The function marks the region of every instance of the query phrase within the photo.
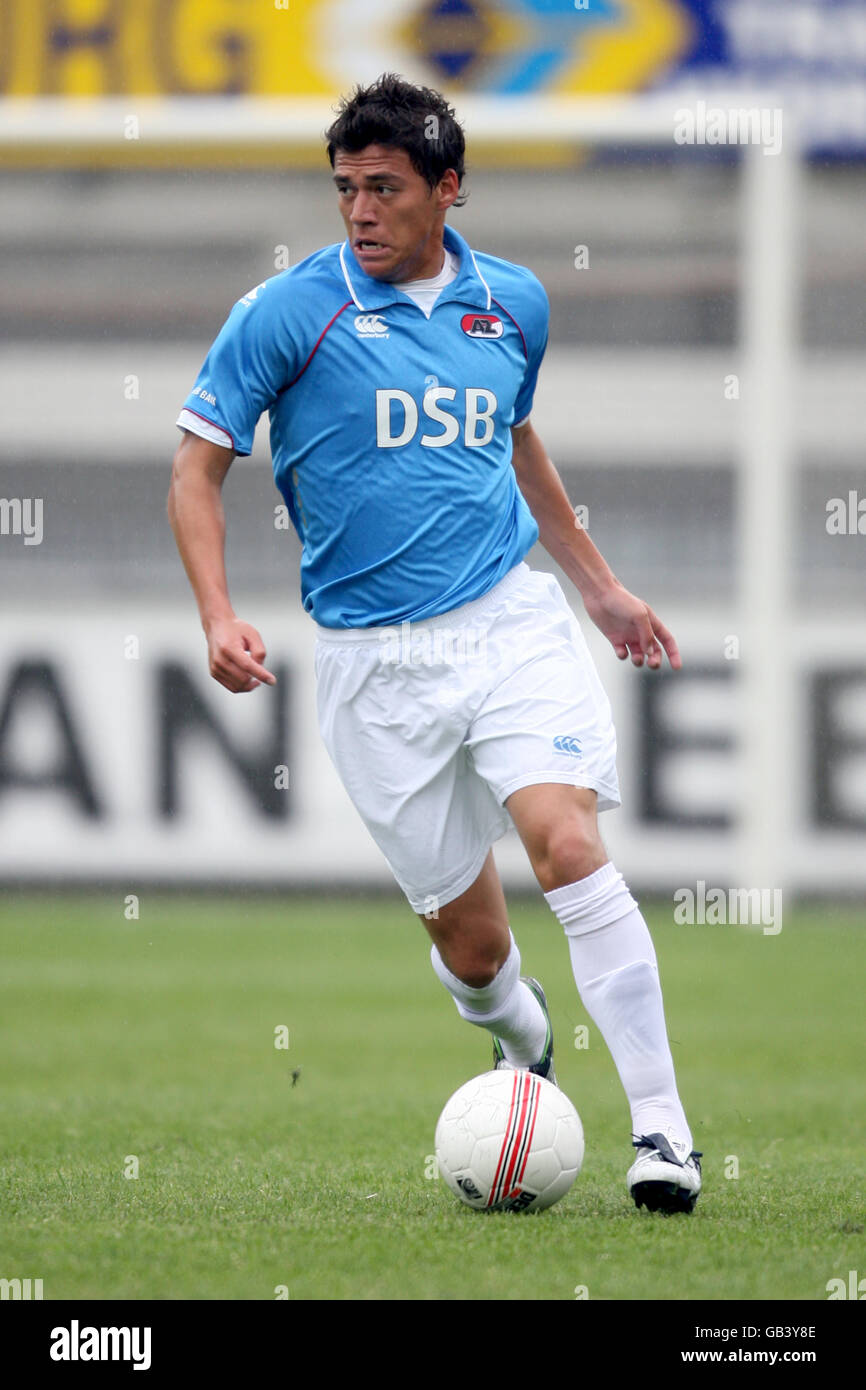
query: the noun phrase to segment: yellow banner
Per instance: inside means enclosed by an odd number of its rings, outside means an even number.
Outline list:
[[[316,64],[316,22],[321,0],[4,0],[0,8],[0,93],[9,96],[102,96],[126,94],[150,95],[319,94],[331,91],[331,84]]]
[[[336,95],[357,81],[368,81],[384,70],[397,70],[409,79],[458,93],[468,91],[504,95],[561,92],[606,93],[636,89],[666,69],[682,52],[688,36],[688,20],[677,0],[516,0],[465,0],[459,15],[443,0],[2,0],[0,7],[0,96],[206,95]]]

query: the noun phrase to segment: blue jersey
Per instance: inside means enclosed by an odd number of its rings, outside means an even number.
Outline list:
[[[445,226],[444,245],[460,258],[457,278],[440,293],[429,317],[404,292],[364,274],[347,243],[326,248],[246,294],[234,307],[183,407],[227,434],[237,455],[250,454],[257,420],[267,409],[275,480],[302,542],[301,587],[304,606],[321,626],[336,628],[388,625],[440,615],[485,593],[528,553],[539,533],[513,474],[510,427],[528,417],[547,339],[548,303],[544,289],[530,270],[472,250],[452,228]]]

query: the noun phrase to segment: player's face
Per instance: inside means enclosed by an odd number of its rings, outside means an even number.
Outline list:
[[[334,181],[337,189],[339,206],[353,254],[366,273],[375,279],[392,282],[435,276],[442,265],[442,230],[446,211],[457,197],[459,186],[456,171],[448,170],[434,190],[414,168],[406,151],[372,144],[358,153],[336,151],[334,163]]]

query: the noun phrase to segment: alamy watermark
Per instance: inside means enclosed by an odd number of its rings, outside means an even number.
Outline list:
[[[699,880],[694,888],[677,888],[673,894],[675,924],[726,925],[761,925],[765,935],[777,935],[782,929],[782,890],[778,888],[708,888],[705,881]]]
[[[413,625],[410,620],[404,620],[399,627],[384,628],[380,636],[380,659],[383,664],[403,666],[426,666],[446,664],[484,664],[487,653],[487,629],[468,626],[453,628],[437,625]]]
[[[827,1281],[825,1288],[829,1301],[840,1300],[847,1300],[862,1301],[866,1300],[866,1278],[861,1278],[857,1270],[848,1270],[847,1279],[837,1276]]]
[[[74,1318],[68,1327],[60,1325],[52,1329],[49,1356],[54,1361],[118,1361],[131,1362],[134,1371],[150,1369],[152,1329],[146,1326],[83,1326]]]
[[[43,498],[0,498],[0,536],[23,536],[25,545],[40,545],[43,539]]]
[[[18,1301],[43,1300],[43,1278],[17,1278],[0,1278],[0,1301]]]
[[[826,503],[826,530],[829,535],[866,535],[866,497],[861,497],[856,490],[852,489],[847,492],[847,498],[837,497],[829,498]]]
[[[680,145],[740,145],[749,144],[762,146],[764,155],[777,155],[781,152],[783,115],[782,108],[759,107],[743,108],[713,106],[699,99],[693,107],[681,107],[674,114],[674,141]]]

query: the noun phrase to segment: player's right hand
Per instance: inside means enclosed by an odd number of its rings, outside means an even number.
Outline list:
[[[263,664],[267,653],[261,637],[255,628],[237,618],[216,620],[207,628],[209,667],[211,676],[232,693],[244,693],[255,689],[262,683],[276,685],[276,678]]]

